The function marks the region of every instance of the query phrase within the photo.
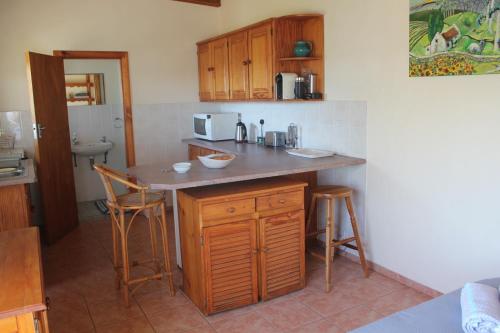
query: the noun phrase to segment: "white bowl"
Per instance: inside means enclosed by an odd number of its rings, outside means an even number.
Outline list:
[[[176,163],[172,166],[174,170],[178,173],[185,173],[190,170],[192,164],[188,162],[182,162],[180,163]]]
[[[203,165],[208,168],[224,168],[228,165],[234,160],[235,156],[234,154],[229,154],[221,153],[219,154],[212,154],[204,156],[198,156],[198,158]],[[215,159],[213,158],[218,158],[216,157],[227,157],[227,159]]]

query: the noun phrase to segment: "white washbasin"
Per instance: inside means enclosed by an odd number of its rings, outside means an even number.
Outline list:
[[[107,152],[112,149],[113,143],[109,141],[104,142],[100,142],[82,143],[72,144],[71,149],[72,153],[79,155],[86,156],[93,156],[103,154]]]

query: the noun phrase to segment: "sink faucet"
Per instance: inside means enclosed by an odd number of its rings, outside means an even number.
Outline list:
[[[104,143],[104,142],[108,141],[107,140],[106,136],[102,136],[100,140],[100,141]]]
[[[79,142],[76,132],[73,132],[72,135],[72,140],[71,140],[73,145],[75,145],[79,143]]]

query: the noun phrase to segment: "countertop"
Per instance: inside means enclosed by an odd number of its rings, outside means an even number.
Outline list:
[[[223,169],[209,169],[205,167],[198,161],[191,161],[192,167],[186,174],[177,174],[169,164],[157,164],[136,166],[128,169],[130,175],[136,177],[139,182],[147,185],[153,190],[171,190],[234,182],[308,172],[339,168],[365,164],[367,160],[347,156],[337,155],[330,157],[310,159],[292,156],[286,153],[283,148],[269,148],[254,144],[238,144],[233,141],[210,142],[197,139],[185,139],[184,143],[191,144],[210,149],[237,155],[233,162]]]
[[[21,162],[25,169],[24,174],[19,176],[6,177],[0,178],[0,187],[7,186],[23,184],[27,184],[36,182],[36,176],[33,164],[33,160],[27,159],[21,161]]]

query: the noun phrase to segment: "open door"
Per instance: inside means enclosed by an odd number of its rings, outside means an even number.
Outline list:
[[[31,110],[34,127],[35,145],[35,160],[40,191],[44,222],[44,233],[46,241],[50,244],[58,240],[78,225],[78,219],[73,171],[65,87],[63,58],[59,57],[27,52],[27,72],[31,105]]]

